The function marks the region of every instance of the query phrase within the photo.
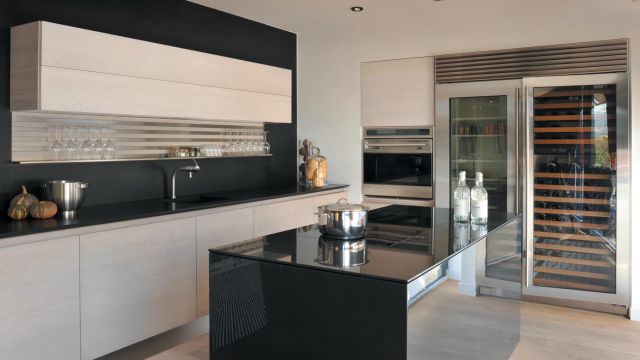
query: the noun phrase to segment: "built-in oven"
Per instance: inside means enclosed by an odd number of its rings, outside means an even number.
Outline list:
[[[363,192],[365,199],[374,198],[382,200],[399,199],[397,200],[432,202],[433,196],[432,184],[433,180],[433,127],[422,127],[420,128],[365,128],[363,136]],[[392,203],[403,203],[392,201]]]

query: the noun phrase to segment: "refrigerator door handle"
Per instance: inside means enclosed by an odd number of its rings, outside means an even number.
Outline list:
[[[520,88],[516,88],[515,95],[515,160],[516,164],[515,183],[515,212],[520,212],[520,169],[520,123],[521,119],[520,108]]]

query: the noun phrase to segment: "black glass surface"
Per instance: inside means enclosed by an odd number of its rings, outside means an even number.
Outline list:
[[[374,184],[398,185],[421,186],[432,186],[432,154],[390,154],[364,153],[364,182]]]
[[[367,234],[363,240],[366,242],[366,253],[367,261],[364,265],[344,267],[326,265],[320,257],[323,253],[326,239],[322,236],[315,226],[304,227],[241,242],[228,247],[211,250],[215,253],[230,254],[247,258],[346,273],[356,275],[406,283],[411,281],[443,261],[489,235],[507,223],[516,218],[517,214],[490,211],[488,225],[474,226],[466,231],[461,231],[453,221],[450,209],[395,205],[371,211]]]
[[[252,202],[313,193],[342,188],[346,188],[346,185],[331,185],[321,188],[311,189],[294,185],[255,188],[220,192],[207,194],[188,196],[180,196],[174,201],[167,199],[155,199],[91,206],[84,206],[78,209],[76,217],[66,219],[59,216],[47,220],[29,219],[14,221],[7,217],[0,217],[0,239],[5,238],[30,234],[117,222],[198,210],[235,205]]]

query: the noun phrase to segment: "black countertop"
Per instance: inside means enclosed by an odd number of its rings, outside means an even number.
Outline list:
[[[344,188],[349,185],[329,185],[325,187],[316,189],[309,189],[296,185],[291,186],[271,187],[235,190],[199,195],[179,197],[175,202],[168,199],[156,199],[82,207],[78,211],[74,219],[64,219],[58,216],[45,220],[29,219],[14,221],[4,215],[0,220],[0,239],[5,238],[45,232],[131,220],[220,207],[273,199],[285,197],[302,195]]]
[[[432,208],[394,205],[370,211],[366,235],[363,239],[351,241],[349,245],[342,240],[328,239],[322,236],[315,225],[291,230],[210,250],[211,252],[263,261],[267,261],[340,272],[398,282],[408,283],[419,277],[444,261],[490,235],[519,216],[519,214],[490,211],[488,225],[479,225],[453,222],[451,209],[445,208]],[[350,252],[342,252],[343,258],[350,255],[355,261],[362,257],[358,252],[366,252],[366,264],[344,267],[327,264],[328,257],[324,254],[331,253],[336,260],[340,252],[331,250],[349,246]]]

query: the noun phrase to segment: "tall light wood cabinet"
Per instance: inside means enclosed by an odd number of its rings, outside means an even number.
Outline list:
[[[93,359],[196,319],[196,257],[195,218],[187,218],[100,232],[80,236],[80,302],[82,331],[82,359]]]
[[[434,100],[434,57],[421,57],[404,59],[367,62],[361,64],[361,95],[362,127],[368,127],[433,126],[435,113]]]
[[[80,359],[80,317],[78,291],[79,287],[79,270],[78,237],[74,236],[15,246],[0,248],[0,358],[20,360],[45,359]]]
[[[292,104],[292,70],[205,53],[42,21],[16,26],[11,29],[10,106],[12,111],[34,111],[123,116],[196,119],[229,121],[290,123]]]

